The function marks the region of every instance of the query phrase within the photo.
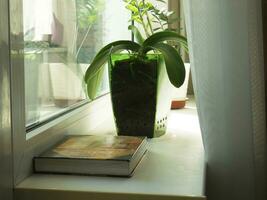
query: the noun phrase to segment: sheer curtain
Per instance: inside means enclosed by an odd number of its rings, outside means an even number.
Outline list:
[[[75,57],[76,49],[77,37],[77,31],[76,27],[77,27],[76,6],[76,1],[74,0],[53,0],[53,24],[54,26],[52,34],[53,34],[55,39],[54,43],[63,47],[67,48],[68,52],[68,54],[74,54],[71,56]]]
[[[76,8],[74,0],[33,0],[35,1],[29,0],[23,0],[23,18],[24,38],[25,40],[40,41],[45,40],[44,36],[49,35],[56,35],[60,31],[61,35],[57,45],[60,45],[68,48],[70,53],[73,47],[74,49],[75,37],[74,39],[76,28]],[[69,27],[64,30],[63,29],[65,27]],[[61,28],[62,30],[58,30]]]
[[[52,0],[33,0],[35,1],[29,0],[23,0],[23,16],[24,22],[23,26],[24,30],[24,34],[26,34],[26,38],[24,39],[39,41],[43,40],[43,35],[51,34],[52,33],[51,26],[53,18],[53,14],[52,16],[53,11],[52,4]]]
[[[238,0],[234,1],[208,0],[197,1],[193,0],[184,0],[189,45],[191,66],[200,123],[204,144],[207,163],[207,198],[211,200],[266,200],[266,131],[264,90],[262,34],[261,0]]]

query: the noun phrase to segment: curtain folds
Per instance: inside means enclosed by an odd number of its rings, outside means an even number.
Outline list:
[[[206,0],[199,1],[191,0],[185,0],[184,4],[189,44],[191,66],[199,117],[207,163],[206,193],[209,200],[266,200],[266,130],[264,88],[262,36],[261,0],[238,0],[234,1]]]

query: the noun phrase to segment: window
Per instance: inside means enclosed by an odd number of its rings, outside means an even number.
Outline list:
[[[124,7],[124,2],[119,0],[9,0],[10,45],[11,49],[11,80],[12,86],[11,90],[12,100],[12,129],[14,160],[14,169],[15,185],[21,181],[31,173],[32,158],[58,142],[61,137],[67,133],[73,133],[86,134],[96,127],[100,127],[112,114],[111,107],[106,109],[107,96],[89,104],[82,83],[83,74],[96,52],[104,45],[112,41],[120,39],[131,39],[131,33],[126,29],[129,24],[130,14]],[[108,92],[107,69],[105,75],[99,95]]]
[[[97,51],[104,45],[114,40],[131,38],[131,33],[127,30],[128,20],[130,19],[129,12],[124,7],[124,2],[116,0],[34,0],[23,0],[23,47],[25,94],[25,122],[28,129],[35,127],[77,107],[89,101],[86,95],[86,88],[83,82],[83,77],[86,69],[92,60]],[[98,95],[108,92],[108,72],[106,68],[104,79]]]

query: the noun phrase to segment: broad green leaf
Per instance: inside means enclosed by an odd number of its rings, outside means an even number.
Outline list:
[[[103,66],[108,60],[109,57],[111,53],[114,53],[119,52],[125,50],[130,50],[135,52],[139,52],[138,51],[141,47],[140,45],[134,42],[125,40],[121,40],[119,41],[113,42],[107,45],[100,50],[98,54],[97,54],[88,68],[85,75],[84,79],[87,84],[92,84],[93,86],[92,85],[93,90],[91,91],[88,90],[88,95],[90,98],[94,98],[96,93],[95,92],[97,88],[94,88],[98,85],[97,80],[99,79],[94,77],[99,76],[100,71],[102,70]],[[88,85],[87,88],[89,87]]]
[[[91,62],[91,66],[96,59],[98,58],[96,57],[100,57],[104,56],[101,54],[109,54],[111,49],[112,49],[112,53],[116,53],[116,51],[125,50],[129,50],[137,52],[140,48],[141,46],[138,44],[134,42],[127,40],[120,40],[110,43],[102,48],[97,54],[94,59],[92,63]]]
[[[133,25],[131,25],[127,27],[129,28],[127,29],[131,30],[135,37],[135,39],[136,39],[138,44],[142,45],[144,41],[144,39],[137,27]]]
[[[158,32],[152,35],[145,40],[143,44],[144,48],[144,49],[148,46],[152,46],[158,43],[160,43],[166,41],[177,41],[188,53],[188,50],[187,39],[179,34],[175,32],[171,31],[160,31],[162,32]]]
[[[103,67],[99,69],[92,78],[87,80],[86,83],[87,93],[89,97],[91,100],[95,98],[96,97],[100,87],[103,80],[103,77],[104,67]]]
[[[168,76],[170,81],[174,86],[178,88],[184,83],[185,77],[185,67],[182,59],[176,49],[169,45],[164,43],[159,43],[152,45],[151,48],[156,50],[160,52],[163,55],[165,63]]]
[[[125,50],[129,50],[137,52],[140,48],[141,46],[138,44],[134,42],[126,40],[121,40],[119,41],[113,42],[107,45],[100,50],[93,60],[86,72],[85,76],[85,80],[89,79],[90,77],[94,76],[94,72],[95,74],[102,66],[107,60],[111,52],[114,53]]]

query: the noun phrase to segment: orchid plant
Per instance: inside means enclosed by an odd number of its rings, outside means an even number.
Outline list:
[[[163,22],[162,17],[158,16],[161,12],[148,1],[144,0],[124,0],[126,4],[126,8],[131,11],[132,15],[131,20],[141,24],[146,35],[146,39],[145,40],[138,28],[132,24],[127,28],[132,31],[136,39],[136,42],[128,40],[119,40],[111,43],[103,47],[97,54],[88,68],[84,78],[87,85],[87,89],[88,95],[91,99],[95,98],[99,86],[101,82],[104,64],[109,61],[112,55],[119,52],[128,51],[132,59],[137,59],[141,62],[147,60],[147,54],[151,52],[158,53],[162,55],[164,59],[167,73],[170,81],[175,87],[179,87],[183,84],[185,77],[185,69],[183,60],[177,50],[166,42],[171,41],[175,41],[179,43],[181,47],[183,47],[188,52],[187,41],[185,37],[173,31],[167,30],[159,31],[152,28],[152,23],[154,19],[150,16],[156,15],[161,24]],[[162,1],[164,0],[157,0]]]

